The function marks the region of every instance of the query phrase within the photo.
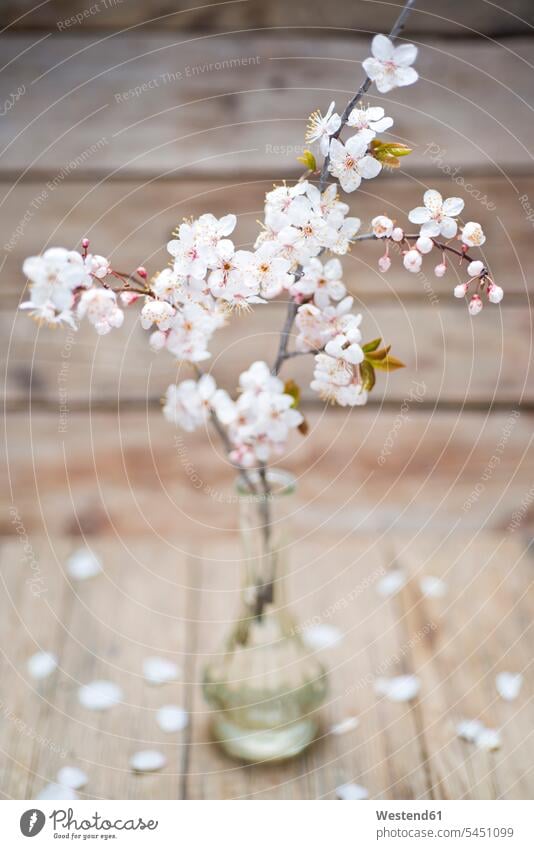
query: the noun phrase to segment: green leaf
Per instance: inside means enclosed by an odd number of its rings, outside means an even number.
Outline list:
[[[374,363],[378,361],[384,360],[387,356],[390,350],[391,346],[386,346],[388,347],[373,351],[368,353],[366,357],[370,362]]]
[[[284,393],[290,395],[293,399],[292,407],[295,408],[297,407],[300,401],[301,393],[300,388],[294,380],[290,379],[284,384]]]
[[[376,350],[380,344],[382,340],[381,338],[377,338],[367,343],[362,346],[362,350],[366,353],[372,352]]]
[[[364,389],[368,391],[372,390],[375,384],[376,380],[375,370],[371,364],[367,361],[363,361],[360,365],[360,371],[362,379],[362,385]]]
[[[387,355],[385,358],[377,361],[373,361],[373,366],[377,369],[382,370],[388,372],[396,370],[405,366],[402,362],[393,356]]]
[[[303,155],[297,158],[297,161],[301,162],[307,169],[314,172],[317,171],[317,165],[316,160],[314,154],[310,150],[306,149],[303,154]]]

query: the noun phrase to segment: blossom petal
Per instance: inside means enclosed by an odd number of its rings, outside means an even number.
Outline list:
[[[457,231],[457,222],[452,218],[446,217],[442,219],[440,227],[441,233],[444,237],[448,239],[452,238],[456,235]]]
[[[399,67],[395,73],[395,79],[396,85],[400,87],[407,86],[413,84],[418,80],[419,76],[417,72],[414,68],[410,67]]]
[[[417,57],[418,49],[414,44],[402,44],[394,49],[393,56],[392,58],[396,65],[405,68],[413,64]]]
[[[430,211],[425,207],[418,207],[413,209],[409,212],[408,217],[409,221],[416,224],[422,224],[430,220]]]
[[[373,37],[371,47],[372,53],[374,57],[380,60],[385,61],[391,60],[394,54],[395,50],[393,43],[388,37],[382,34],[378,34]]]
[[[362,62],[362,66],[368,77],[372,80],[377,80],[383,73],[383,66],[381,62],[375,58],[369,57]]]
[[[358,162],[358,170],[361,176],[367,179],[370,179],[376,177],[382,169],[382,164],[372,156],[365,156]]]
[[[440,224],[434,220],[430,220],[422,225],[420,231],[421,236],[433,238],[439,235],[441,231]]]
[[[382,132],[392,127],[394,122],[394,120],[390,117],[386,116],[378,120],[373,121],[373,130],[376,132]]]
[[[382,107],[369,107],[366,111],[366,116],[368,121],[376,122],[380,120],[384,117],[385,111]]]
[[[456,197],[452,197],[446,199],[443,203],[443,214],[447,216],[455,216],[459,215],[462,211],[464,207],[464,203],[463,199]]]
[[[428,189],[430,190],[425,191],[423,199],[424,205],[432,214],[434,214],[441,211],[443,203],[442,195],[436,190]]]

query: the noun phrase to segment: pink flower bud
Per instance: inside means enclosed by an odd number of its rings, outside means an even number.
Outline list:
[[[424,236],[420,236],[416,242],[416,247],[422,254],[426,254],[430,252],[433,248],[433,244],[432,240],[428,237]]]
[[[83,248],[86,250],[89,246],[90,242],[88,238],[84,238],[81,243]]]
[[[454,296],[457,298],[462,298],[466,295],[468,287],[467,283],[457,285],[454,289]]]
[[[445,274],[447,270],[447,265],[443,262],[442,262],[435,266],[434,272],[437,278],[438,277],[443,277]]]
[[[134,303],[140,296],[137,292],[127,292],[129,291],[120,293],[120,298],[123,305],[128,306]]]
[[[478,260],[470,262],[467,268],[468,275],[472,278],[480,276],[485,267],[483,263]]]
[[[392,232],[391,236],[392,240],[396,242],[400,242],[404,238],[404,234],[402,229],[399,227],[395,227]]]
[[[391,261],[390,257],[386,254],[385,254],[379,258],[378,263],[379,270],[384,273],[390,269],[391,265]]]
[[[478,294],[474,294],[471,299],[469,303],[468,308],[470,315],[474,316],[479,314],[483,308],[483,304],[481,299]]]
[[[146,270],[144,266],[139,266],[136,270],[136,274],[143,279],[146,279],[148,275]]]
[[[488,297],[490,302],[494,304],[499,304],[502,300],[504,295],[504,291],[501,287],[494,283],[490,283],[488,287]]]

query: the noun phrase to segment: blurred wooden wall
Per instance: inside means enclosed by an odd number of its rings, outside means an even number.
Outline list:
[[[307,115],[334,98],[340,107],[358,84],[372,31],[388,30],[400,4],[383,2],[227,3],[188,12],[171,2],[102,4],[79,23],[64,23],[91,6],[80,2],[50,2],[30,11],[32,4],[18,0],[3,6],[5,21],[16,20],[2,36],[4,70],[0,73],[1,103],[18,90],[24,92],[0,123],[3,236],[3,264],[0,321],[5,346],[7,407],[17,416],[42,414],[43,442],[51,452],[49,414],[57,418],[59,381],[65,382],[70,412],[84,416],[90,407],[103,411],[156,409],[163,389],[176,377],[176,366],[169,357],[150,354],[145,335],[130,315],[121,331],[100,340],[85,326],[71,343],[66,332],[41,329],[14,310],[22,295],[22,258],[54,244],[76,245],[87,234],[95,250],[110,256],[125,271],[144,263],[152,272],[166,264],[165,242],[183,216],[235,211],[239,218],[237,242],[246,248],[254,237],[264,194],[275,181],[297,178]],[[384,403],[383,424],[386,434],[415,381],[424,386],[423,399],[411,410],[417,433],[427,434],[422,467],[431,467],[453,439],[454,463],[464,460],[467,495],[481,473],[510,411],[519,409],[524,417],[502,462],[511,474],[530,445],[532,398],[530,298],[533,290],[534,232],[528,205],[534,206],[534,125],[532,121],[533,5],[526,2],[508,3],[506,9],[478,0],[472,4],[420,2],[404,34],[420,46],[419,85],[372,98],[396,118],[392,134],[415,149],[399,170],[365,183],[350,199],[365,228],[374,215],[388,211],[402,223],[428,186],[466,198],[466,219],[482,220],[489,239],[483,253],[506,295],[501,308],[488,305],[475,321],[452,295],[453,286],[465,276],[456,266],[441,281],[433,276],[433,260],[424,260],[424,275],[409,275],[397,264],[387,276],[377,273],[378,245],[360,245],[345,260],[347,283],[363,312],[366,337],[383,336],[408,368],[381,380],[372,404]],[[213,367],[220,383],[232,388],[244,356],[271,356],[282,315],[280,305],[270,304],[246,319],[237,318],[217,337]],[[524,493],[529,472],[525,466],[509,491],[510,506]],[[471,438],[488,440],[474,466]],[[310,363],[298,362],[295,375],[306,386]],[[487,498],[505,483],[496,475],[488,485]],[[368,456],[376,458],[377,446],[371,439]]]

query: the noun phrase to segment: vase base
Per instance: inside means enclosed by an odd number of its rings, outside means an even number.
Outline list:
[[[318,721],[313,718],[305,719],[280,728],[264,730],[255,730],[245,729],[233,723],[224,717],[219,716],[214,719],[212,727],[214,737],[228,755],[234,758],[252,763],[278,762],[292,758],[304,751],[313,741],[317,735],[318,727]]]

